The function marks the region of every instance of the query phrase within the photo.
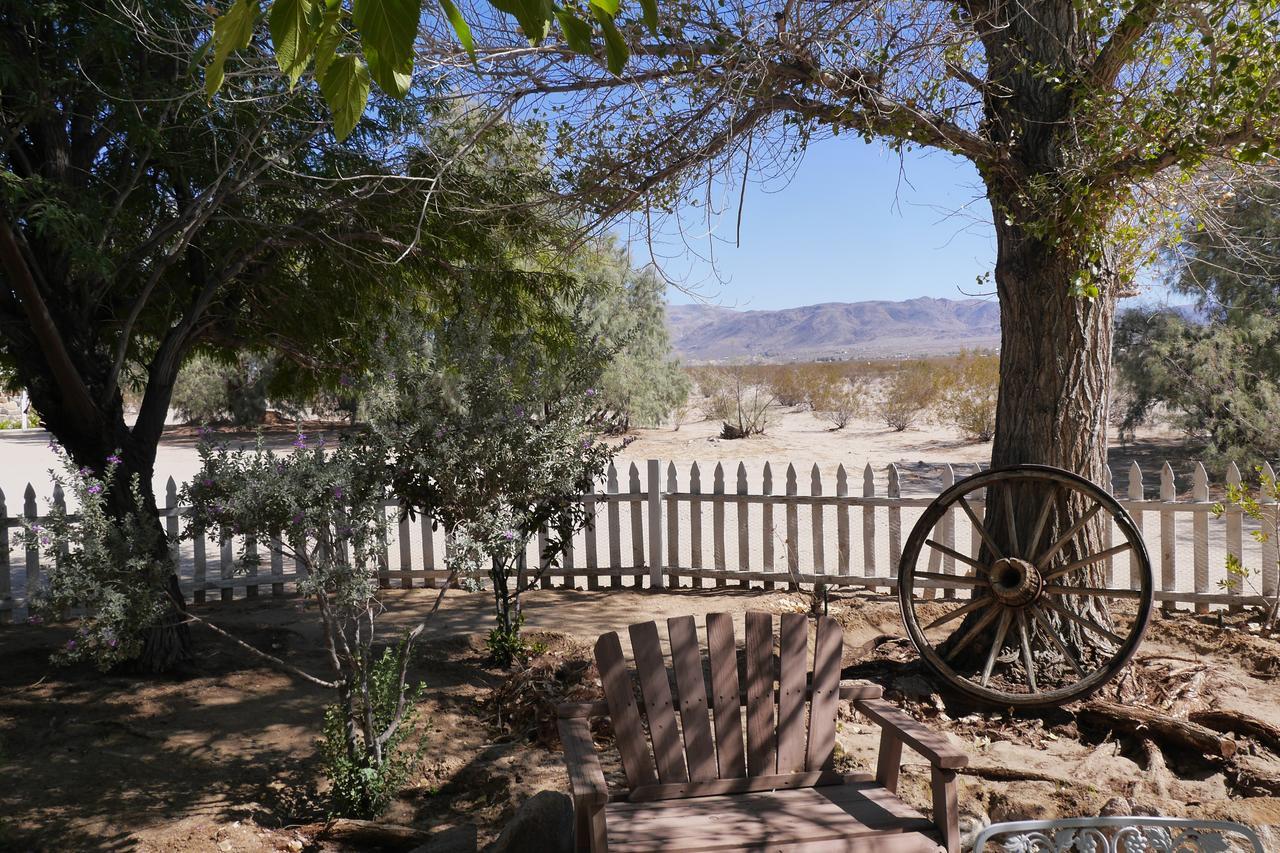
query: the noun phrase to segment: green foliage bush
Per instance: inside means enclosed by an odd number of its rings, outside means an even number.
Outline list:
[[[956,427],[968,440],[985,442],[991,440],[995,433],[999,378],[999,357],[992,353],[962,351],[949,368],[941,373],[935,406],[939,421]]]
[[[918,360],[904,363],[880,382],[880,388],[874,403],[876,413],[885,424],[895,431],[901,432],[915,425],[935,402],[939,391],[939,378],[937,368],[928,361]]]
[[[188,423],[203,424],[226,422],[241,426],[248,426],[261,423],[268,409],[268,390],[274,366],[270,360],[250,355],[241,355],[232,364],[204,354],[198,354],[187,362],[179,372],[173,391],[172,406]]]
[[[64,551],[47,570],[43,587],[33,591],[33,621],[57,620],[74,611],[75,634],[53,657],[58,664],[89,663],[105,671],[139,656],[147,633],[166,613],[165,581],[172,572],[160,526],[146,513],[136,476],[125,484],[118,475],[119,459],[114,455],[107,458],[100,474],[87,467],[78,468],[59,450],[64,473],[53,473],[53,481],[65,490],[67,503],[80,506],[75,513],[54,506],[43,522],[25,522],[25,538],[28,547]],[[133,511],[117,515],[109,510],[110,491],[117,490]]]
[[[848,380],[841,377],[830,377],[809,392],[813,413],[819,418],[831,424],[833,430],[841,430],[863,410],[866,393],[865,384],[858,380]]]
[[[764,434],[773,422],[773,410],[778,404],[771,387],[763,379],[759,371],[746,366],[733,366],[722,370],[719,384],[709,397],[708,406],[713,416],[722,421],[721,437],[725,439],[737,439]]]
[[[372,730],[379,732],[390,730],[391,734],[383,746],[384,760],[375,764],[369,750],[349,748],[348,731],[349,719],[343,704],[333,703],[326,709],[319,747],[322,766],[331,783],[329,797],[333,815],[371,819],[382,813],[407,780],[413,768],[420,759],[424,746],[421,740],[415,748],[408,745],[420,729],[418,706],[425,688],[423,683],[402,692],[399,675],[409,650],[403,645],[385,650],[373,664],[369,680],[369,713],[372,718]],[[397,726],[392,724],[402,703],[406,709]],[[355,710],[363,719],[365,710],[362,700]]]
[[[370,394],[371,425],[394,460],[394,494],[409,507],[426,514],[443,527],[449,539],[449,570],[476,583],[487,582],[494,596],[497,629],[490,647],[498,664],[507,665],[520,656],[521,596],[538,581],[541,565],[558,566],[562,543],[588,521],[578,495],[592,488],[615,451],[594,438],[600,383],[610,355],[580,316],[565,316],[565,333],[550,340],[528,329],[504,331],[492,307],[464,297],[460,309],[429,336],[409,326],[389,346],[386,377]],[[527,546],[541,529],[548,533],[539,568],[526,566]]]

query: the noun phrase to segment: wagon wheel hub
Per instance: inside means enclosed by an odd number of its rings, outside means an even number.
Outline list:
[[[1011,607],[1025,607],[1037,601],[1045,588],[1042,574],[1031,562],[1015,557],[1005,557],[995,562],[990,569],[991,588],[994,595],[1002,604]]]

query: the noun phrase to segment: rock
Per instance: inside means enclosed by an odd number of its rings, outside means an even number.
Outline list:
[[[489,849],[489,853],[573,853],[573,828],[574,824],[572,801],[565,793],[554,791],[541,791],[523,803],[503,830],[496,842]]]
[[[429,841],[422,845],[412,849],[409,853],[474,853],[477,849],[477,836],[476,827],[472,825],[453,826],[439,827],[433,831]]]
[[[1102,807],[1099,813],[1099,817],[1131,816],[1134,813],[1132,804],[1126,799],[1122,797],[1113,797],[1106,802]]]

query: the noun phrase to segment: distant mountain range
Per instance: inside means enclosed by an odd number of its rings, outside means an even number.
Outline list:
[[[921,298],[900,301],[871,301],[851,303],[827,303],[784,310],[739,310],[704,304],[667,306],[667,323],[674,346],[685,361],[693,363],[752,358],[773,361],[805,359],[910,356],[953,353],[963,348],[997,348],[1000,341],[999,308],[996,300]]]

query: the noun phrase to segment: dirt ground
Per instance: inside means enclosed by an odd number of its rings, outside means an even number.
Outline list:
[[[314,744],[327,698],[326,691],[259,665],[242,652],[196,625],[197,659],[181,674],[152,680],[49,667],[48,653],[66,638],[59,628],[12,626],[0,633],[0,850],[260,851],[344,848],[314,842],[303,828],[324,818],[324,788]],[[489,844],[520,803],[542,789],[568,789],[560,754],[545,744],[547,706],[532,701],[556,673],[578,672],[578,694],[596,691],[591,671],[580,661],[599,632],[685,613],[803,610],[808,602],[797,593],[712,590],[666,592],[549,590],[530,595],[527,628],[548,650],[516,675],[487,667],[481,642],[489,626],[489,600],[485,594],[451,593],[421,642],[412,675],[425,681],[423,761],[383,820],[433,831],[455,851]],[[1270,850],[1280,850],[1280,791],[1257,786],[1227,763],[1167,747],[1161,753],[1169,772],[1158,773],[1141,741],[1085,724],[1068,711],[1038,716],[982,713],[939,695],[911,659],[894,601],[860,594],[833,602],[832,613],[846,626],[846,675],[869,675],[887,686],[889,695],[969,752],[974,770],[959,780],[964,823],[1097,814],[1106,807],[1132,812],[1240,820],[1260,828]],[[1241,711],[1280,725],[1280,644],[1184,615],[1156,619],[1129,675],[1107,689],[1111,697],[1181,715],[1202,707]],[[321,673],[314,614],[286,601],[265,599],[207,608],[203,613],[238,635],[296,664]],[[877,734],[867,721],[846,715],[838,737],[845,766],[873,766]],[[384,625],[408,625],[431,604],[429,591],[391,591]],[[928,811],[927,768],[909,758],[902,788],[905,798]],[[1274,754],[1244,739],[1239,752],[1264,771],[1280,771]]]

